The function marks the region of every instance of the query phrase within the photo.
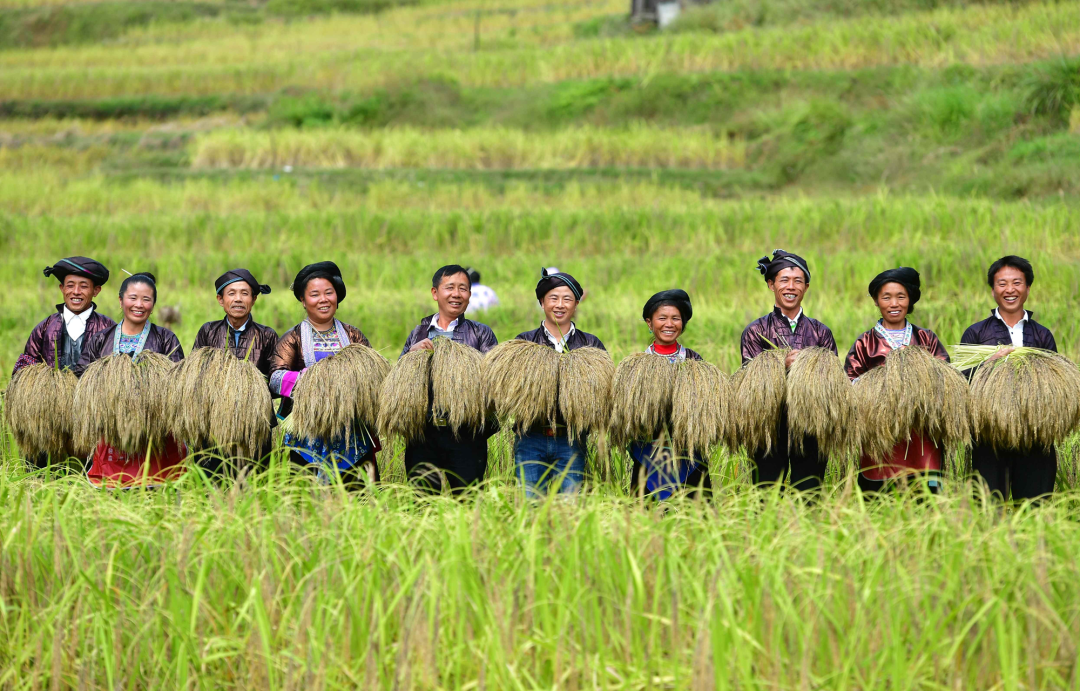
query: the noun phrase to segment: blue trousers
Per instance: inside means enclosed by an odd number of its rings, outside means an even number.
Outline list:
[[[557,484],[557,493],[565,493],[577,491],[584,479],[586,453],[584,444],[582,440],[569,441],[565,434],[550,436],[542,432],[529,432],[518,437],[514,452],[516,475],[524,487],[528,498],[537,498],[548,491],[552,484]]]

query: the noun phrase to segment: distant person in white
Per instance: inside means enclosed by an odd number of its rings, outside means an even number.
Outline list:
[[[499,300],[494,290],[487,286],[481,284],[481,276],[479,271],[470,267],[467,270],[471,285],[471,296],[468,306],[466,310],[466,314],[472,314],[483,311],[491,307],[499,305]]]

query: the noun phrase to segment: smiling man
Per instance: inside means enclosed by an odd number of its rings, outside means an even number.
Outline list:
[[[100,313],[93,301],[109,278],[109,270],[100,263],[87,257],[69,257],[59,261],[53,266],[45,267],[44,276],[54,276],[58,279],[64,303],[56,305],[56,311],[41,322],[34,328],[25,346],[23,354],[16,361],[14,372],[35,363],[44,363],[61,368],[70,368],[76,365],[81,355],[84,343],[97,333],[104,331],[116,325],[112,319]]]
[[[808,291],[811,276],[806,260],[796,255],[777,248],[771,259],[767,256],[760,259],[756,265],[774,298],[774,306],[772,311],[749,324],[742,334],[741,345],[742,357],[744,364],[767,349],[788,347],[792,349],[785,363],[790,366],[798,350],[813,347],[822,347],[837,353],[835,341],[830,329],[824,324],[805,315],[801,306]],[[810,437],[805,438],[802,452],[796,452],[793,446],[789,451],[786,411],[781,414],[774,445],[769,453],[755,453],[755,483],[771,483],[780,481],[789,473],[791,484],[799,489],[812,489],[820,486],[829,459],[819,453],[817,439]]]
[[[276,331],[270,327],[255,322],[251,317],[252,309],[259,295],[269,294],[271,290],[269,286],[259,283],[248,269],[238,268],[226,272],[215,280],[217,299],[225,314],[224,319],[205,323],[200,329],[196,337],[193,348],[207,347],[226,348],[241,360],[246,358],[256,366],[263,375],[269,377],[270,369],[270,360],[274,352],[278,338]]]
[[[408,476],[432,491],[441,491],[443,476],[454,493],[481,480],[486,472],[488,455],[487,440],[498,428],[490,423],[487,429],[471,434],[464,432],[455,437],[446,419],[435,418],[430,413],[422,440],[415,440],[407,444],[404,459]],[[440,267],[432,277],[431,297],[439,305],[436,314],[425,318],[409,334],[400,355],[422,349],[433,349],[433,338],[444,337],[486,353],[498,343],[493,331],[487,326],[464,317],[471,295],[471,281],[466,268],[456,264]]]
[[[1056,341],[1050,330],[1035,321],[1033,313],[1024,309],[1034,279],[1034,272],[1029,260],[1013,255],[1009,255],[996,260],[988,269],[987,280],[997,306],[986,319],[970,326],[961,337],[961,344],[1001,346],[1001,350],[991,358],[1001,357],[1017,347],[1033,347],[1057,352]],[[1027,499],[1053,493],[1056,476],[1057,462],[1055,449],[1016,449],[996,448],[987,444],[976,444],[972,451],[973,466],[991,491],[1006,499]]]

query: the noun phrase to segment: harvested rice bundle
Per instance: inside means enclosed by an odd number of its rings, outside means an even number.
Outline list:
[[[1036,447],[1047,449],[1062,441],[1080,425],[1080,369],[1065,357],[1053,352],[1034,348],[1020,347],[993,361],[986,360],[1000,348],[993,346],[961,346],[954,349],[958,357],[954,366],[963,369],[979,366],[971,381],[970,417],[973,435],[978,440],[998,448],[1027,450]]]
[[[44,363],[38,363],[24,368],[15,373],[6,392],[4,408],[5,418],[22,453],[28,458],[48,453],[55,461],[65,458],[73,452],[72,435],[74,429],[73,402],[77,379],[69,370],[56,368]]]
[[[198,448],[205,447],[210,438],[210,396],[220,388],[217,379],[228,358],[237,359],[225,349],[205,347],[195,349],[177,365],[170,384],[169,413],[170,432],[175,438],[184,440]]]
[[[343,437],[348,443],[358,425],[375,426],[378,418],[379,391],[390,369],[390,364],[380,353],[365,345],[353,344],[309,367],[297,383],[292,395],[293,403],[291,431],[296,435],[309,439],[337,440]]]
[[[764,351],[744,365],[734,376],[735,398],[734,410],[736,421],[731,430],[736,436],[732,441],[732,447],[742,444],[750,455],[761,449],[768,454],[775,442],[775,434],[785,402],[787,389],[787,373],[785,361],[789,348],[779,348]]]
[[[558,393],[559,409],[567,427],[568,437],[573,439],[590,430],[600,432],[606,429],[610,421],[611,411],[611,392],[615,368],[611,355],[603,349],[591,347],[582,347],[556,356],[558,364]],[[545,350],[554,350],[543,346],[539,346]]]
[[[176,364],[166,356],[152,351],[144,350],[132,359],[139,374],[138,396],[145,414],[144,444],[135,448],[145,450],[145,445],[151,443],[156,447],[160,446],[170,434],[169,405],[173,374]]]
[[[676,366],[672,394],[671,431],[673,447],[690,453],[697,451],[704,453],[710,448],[724,439],[729,421],[732,401],[732,389],[730,381],[726,374],[713,365],[702,360],[687,359]]]
[[[423,438],[429,407],[429,388],[431,364],[433,352],[429,350],[418,350],[404,355],[393,365],[383,382],[379,398],[378,430],[382,437],[399,436],[408,441]]]
[[[266,379],[252,362],[237,358],[227,351],[221,350],[228,356],[221,361],[216,375],[217,388],[209,398],[207,414],[210,420],[208,428],[209,437],[215,445],[227,452],[246,458],[256,458],[270,437],[274,415],[272,402]]]
[[[173,363],[166,357],[157,353],[145,351],[134,358],[124,354],[117,354],[100,359],[89,366],[76,387],[73,408],[81,412],[75,430],[76,449],[80,454],[92,451],[102,439],[108,444],[128,453],[141,453],[146,451],[148,445],[160,446],[168,434],[167,407]]]
[[[806,436],[815,437],[826,455],[846,456],[853,452],[858,443],[858,437],[852,386],[838,357],[829,349],[814,347],[799,351],[787,373],[786,404],[790,445],[801,451]]]
[[[670,420],[675,377],[675,369],[667,358],[646,352],[639,352],[630,355],[621,361],[615,370],[612,386],[611,432],[615,443],[621,446],[636,439],[651,439]]]
[[[447,418],[450,428],[455,436],[464,428],[477,430],[483,427],[487,408],[487,398],[484,393],[483,366],[483,356],[478,350],[447,338],[435,338],[430,372],[432,387],[432,407],[434,415]]]
[[[891,350],[883,364],[860,377],[853,388],[858,416],[861,421],[860,440],[862,452],[875,461],[884,461],[897,443],[907,440],[914,431],[946,446],[970,444],[968,416],[968,386],[962,375],[943,361],[936,358],[925,349],[917,346]]]
[[[521,433],[538,423],[555,424],[556,406],[559,390],[559,378],[560,356],[554,349],[525,340],[516,339],[500,344],[487,353],[484,359],[484,387],[487,392],[488,401],[500,419],[514,421],[514,429]]]

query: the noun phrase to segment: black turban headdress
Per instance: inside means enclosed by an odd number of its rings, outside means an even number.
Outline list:
[[[109,271],[103,264],[90,258],[77,256],[59,260],[55,265],[45,267],[43,272],[46,277],[54,276],[62,283],[68,275],[75,275],[88,278],[97,286],[102,286],[107,282],[110,275]]]
[[[333,261],[324,261],[308,265],[301,269],[296,276],[292,284],[292,290],[297,300],[302,302],[308,283],[312,280],[318,278],[329,280],[336,290],[338,303],[343,302],[346,296],[346,287],[342,279],[338,266]]]
[[[797,268],[802,270],[806,277],[807,286],[810,282],[810,273],[807,262],[801,257],[781,249],[775,249],[771,259],[767,256],[760,258],[757,263],[757,269],[764,277],[767,282],[774,279],[781,270],[788,268]]]
[[[667,305],[676,307],[681,315],[684,325],[690,321],[693,311],[689,295],[683,289],[672,289],[659,292],[652,296],[645,304],[642,315],[644,319],[650,319],[660,307]]]
[[[920,275],[915,269],[908,267],[899,267],[899,268],[887,270],[877,275],[870,283],[868,289],[870,296],[876,300],[881,288],[886,284],[892,282],[899,283],[907,289],[909,298],[909,313],[914,312],[914,308],[921,296],[921,288]]]
[[[216,293],[220,295],[225,287],[233,283],[242,281],[248,283],[251,287],[254,295],[263,294],[268,294],[272,291],[268,285],[260,284],[250,271],[242,268],[239,268],[228,271],[216,279],[215,284]]]
[[[576,300],[580,302],[583,292],[580,283],[569,274],[564,272],[549,273],[546,268],[542,270],[542,277],[536,287],[535,292],[538,302],[542,302],[545,295],[553,289],[561,286],[565,286],[570,288]]]

